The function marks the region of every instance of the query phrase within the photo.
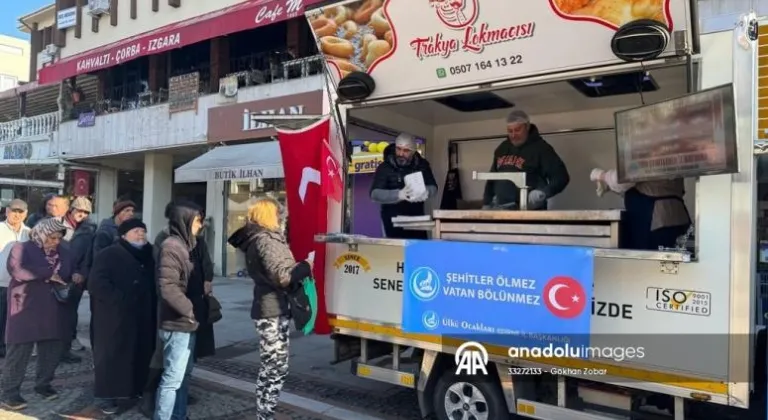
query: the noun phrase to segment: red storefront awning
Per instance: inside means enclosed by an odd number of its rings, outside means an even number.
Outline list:
[[[169,25],[61,60],[43,68],[38,73],[38,81],[40,85],[59,81],[71,77],[111,67],[144,56],[160,53],[209,39],[259,27],[303,15],[306,6],[319,0],[248,0],[243,3]]]

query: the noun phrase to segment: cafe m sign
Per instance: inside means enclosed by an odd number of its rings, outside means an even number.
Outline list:
[[[208,143],[218,143],[232,141],[260,139],[276,135],[275,127],[269,121],[271,115],[283,116],[290,115],[322,115],[323,90],[309,92],[223,106],[210,108],[208,112]]]

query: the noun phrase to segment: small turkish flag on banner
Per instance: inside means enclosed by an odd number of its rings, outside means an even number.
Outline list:
[[[324,195],[338,202],[342,201],[343,188],[342,173],[340,165],[333,155],[330,145],[327,138],[323,140],[322,155],[322,162],[323,166],[321,180],[322,191]]]
[[[73,195],[80,197],[85,197],[90,195],[89,172],[81,170],[72,170],[73,188]]]
[[[326,248],[325,244],[314,242],[315,234],[326,234],[328,224],[328,196],[340,200],[343,188],[342,180],[338,161],[333,157],[328,140],[330,132],[330,117],[326,117],[308,127],[298,130],[277,130],[283,165],[289,221],[289,245],[296,260],[306,259],[311,252],[315,251],[314,266],[314,277],[318,294],[318,306],[315,334],[329,334],[331,330],[328,319],[325,298],[325,266]]]

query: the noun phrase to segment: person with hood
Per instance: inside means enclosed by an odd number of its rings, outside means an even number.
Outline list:
[[[117,228],[121,223],[133,218],[136,206],[132,201],[117,200],[113,206],[113,213],[112,217],[103,219],[98,228],[94,237],[92,253],[94,257],[103,249],[113,244],[118,238]]]
[[[74,287],[70,290],[70,300],[68,304],[72,319],[72,345],[65,350],[64,363],[79,363],[82,359],[70,350],[80,350],[84,348],[77,339],[78,309],[86,284],[92,260],[92,245],[96,226],[87,220],[92,211],[92,203],[86,197],[77,197],[72,202],[67,213],[64,217],[64,222],[67,228],[67,232],[64,237],[65,244],[69,247],[73,260],[74,273],[73,278]]]
[[[8,292],[9,302],[7,326],[5,339],[7,350],[0,386],[2,406],[12,410],[24,409],[28,403],[19,393],[33,349],[37,347],[37,362],[35,392],[46,400],[58,399],[58,393],[50,386],[61,359],[63,343],[68,342],[71,336],[65,307],[53,292],[54,286],[64,286],[70,282],[73,272],[72,261],[67,247],[60,245],[67,228],[59,217],[40,220],[30,232],[30,240],[26,242],[17,242],[10,251],[7,266],[11,279]]]
[[[259,336],[260,366],[256,386],[258,419],[272,419],[279,400],[279,395],[288,374],[289,351],[290,313],[289,303],[287,294],[300,287],[301,280],[312,275],[312,262],[308,260],[296,263],[282,230],[280,204],[272,198],[260,198],[248,210],[248,218],[245,226],[239,229],[228,239],[228,243],[246,254],[246,266],[249,276],[254,280],[253,301],[251,308],[251,317],[255,322]]]
[[[6,220],[0,223],[0,338],[3,342],[0,345],[0,357],[5,357],[6,351],[4,340],[7,318],[7,311],[8,305],[7,292],[11,279],[6,266],[9,254],[14,244],[18,242],[24,242],[28,240],[30,228],[24,224],[28,209],[27,203],[19,199],[13,199],[5,209],[6,216]]]
[[[206,296],[212,294],[212,283],[214,275],[214,269],[206,243],[202,235],[198,235],[195,247],[190,254],[194,267],[189,282],[186,295],[192,303],[194,308],[195,318],[199,323],[195,339],[194,360],[215,355],[215,342],[213,324],[208,322],[209,307]],[[154,394],[157,389],[162,372],[162,355],[161,346],[158,346],[152,359],[149,377],[142,400],[141,410],[145,413],[150,413],[154,411]],[[168,226],[155,236],[154,249],[155,260],[159,259],[160,246],[170,235]],[[169,219],[175,203],[170,201],[165,209],[165,218]],[[188,393],[187,400],[188,405],[192,405],[197,401]]]
[[[527,210],[547,210],[547,200],[563,191],[570,182],[570,176],[564,163],[552,147],[540,135],[537,126],[531,123],[528,115],[520,110],[513,110],[507,117],[507,137],[494,151],[490,172],[524,172],[526,176],[526,184],[529,189],[527,201]],[[490,180],[486,182],[483,198],[483,209],[519,209],[519,189],[513,182],[502,180]]]
[[[392,218],[399,216],[425,216],[424,202],[438,192],[437,184],[428,161],[416,151],[416,139],[411,135],[403,133],[396,138],[395,143],[388,146],[384,151],[383,156],[384,160],[377,168],[374,175],[374,180],[370,190],[370,196],[371,200],[381,205],[381,217],[384,229],[384,233],[387,238],[410,239],[428,239],[425,231],[410,230],[394,227]],[[405,176],[417,172],[421,172],[427,190],[421,194],[413,193],[405,183]]]
[[[155,264],[152,245],[146,241],[146,225],[139,219],[129,219],[118,226],[119,239],[116,243],[104,249],[96,260],[91,271],[93,275],[87,284],[92,304],[92,317],[94,348],[93,356],[95,372],[94,395],[102,412],[109,415],[126,408],[141,395],[149,374],[150,362],[155,349],[157,322],[157,296],[155,282]]]
[[[168,224],[169,236],[160,245],[157,275],[157,281],[160,293],[159,306],[159,338],[162,346],[163,362],[163,371],[157,391],[153,420],[185,419],[187,412],[187,397],[195,343],[195,333],[199,322],[195,319],[193,302],[186,296],[194,265],[191,261],[191,253],[195,248],[197,236],[203,226],[200,208],[193,203],[178,203],[172,207]]]

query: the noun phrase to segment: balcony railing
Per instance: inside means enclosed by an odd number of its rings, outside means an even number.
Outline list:
[[[20,119],[2,123],[0,123],[0,143],[7,142],[32,137],[49,135],[58,129],[60,121],[60,116],[59,111],[30,117],[24,117]]]
[[[321,74],[324,69],[323,56],[317,55],[304,58],[277,60],[273,53],[257,53],[252,55],[231,60],[230,68],[235,70],[226,77],[237,76],[239,88],[274,83]],[[73,111],[66,113],[66,119],[76,119],[81,112],[92,112],[101,115],[142,108],[167,102],[169,95],[168,89],[160,89],[154,92],[148,90],[145,82],[136,82],[131,85],[113,87],[106,95],[108,97],[82,103],[75,106]],[[213,93],[206,77],[200,79],[200,87],[199,92],[201,96]]]

